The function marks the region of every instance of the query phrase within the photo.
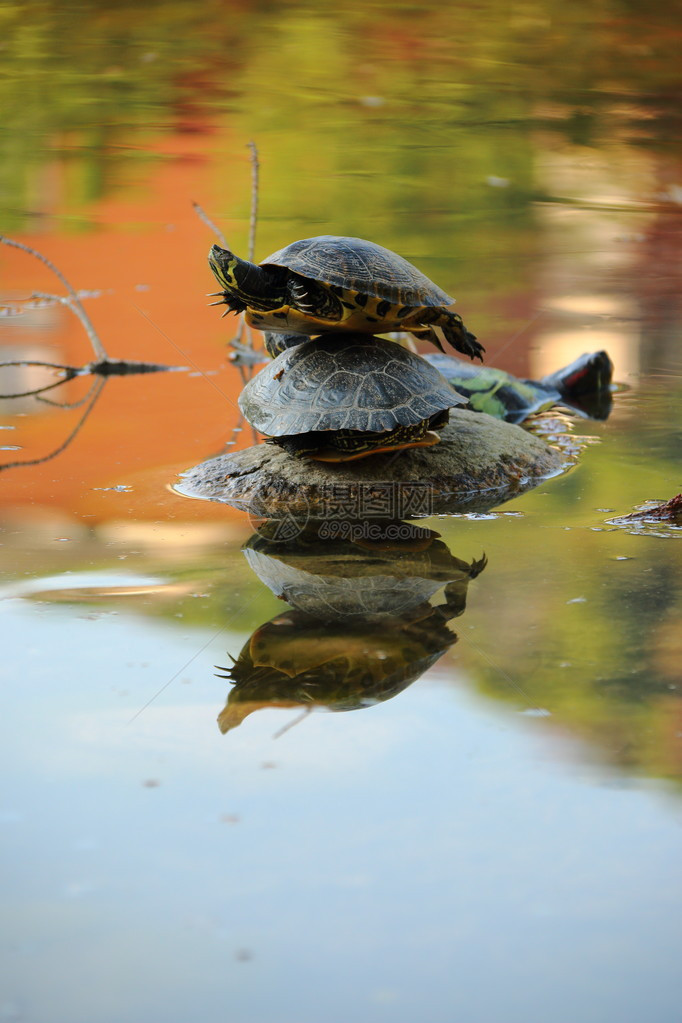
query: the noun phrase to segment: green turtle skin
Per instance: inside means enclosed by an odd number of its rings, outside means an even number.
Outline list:
[[[442,374],[458,392],[468,397],[471,409],[517,424],[534,414],[560,404],[587,418],[607,419],[611,406],[611,385],[613,365],[605,350],[582,355],[568,366],[537,381],[519,379],[504,371],[490,367],[476,367],[462,360],[443,354],[428,354],[423,357]]]
[[[324,461],[346,461],[384,450],[429,445],[439,442],[434,429],[447,422],[449,408],[466,403],[436,369],[423,359],[394,342],[361,334],[328,335],[286,349],[249,381],[240,395],[239,406],[249,424],[294,454],[311,456]]]
[[[209,265],[222,289],[218,304],[226,304],[230,311],[244,312],[248,323],[257,328],[286,334],[294,331],[311,336],[333,331],[375,333],[387,333],[405,330],[430,341],[443,352],[443,339],[464,355],[480,359],[484,349],[464,325],[460,316],[449,308],[455,301],[409,262],[390,250],[367,240],[351,237],[324,235],[297,241],[273,253],[258,265],[243,260],[228,250],[214,244],[209,253]]]

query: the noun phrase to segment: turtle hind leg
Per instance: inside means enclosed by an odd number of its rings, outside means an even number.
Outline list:
[[[429,340],[433,341],[440,350],[444,351],[442,340],[447,341],[453,348],[472,359],[477,358],[482,361],[482,354],[485,350],[475,337],[464,325],[459,315],[447,309],[430,309],[420,316],[421,324],[430,324]]]

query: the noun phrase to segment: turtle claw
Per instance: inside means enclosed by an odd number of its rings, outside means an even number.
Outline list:
[[[482,361],[482,354],[485,350],[475,337],[464,325],[460,316],[447,310],[434,317],[428,325],[423,322],[417,327],[410,329],[416,337],[428,340],[443,353],[447,354],[446,344],[472,359],[477,358]]]
[[[442,326],[442,332],[448,342],[458,351],[472,359],[477,358],[483,362],[482,354],[486,349],[477,341],[476,336],[467,330],[458,314],[450,313],[448,322]]]
[[[209,307],[217,306],[225,304],[227,308],[220,318],[222,318],[231,312],[237,314],[243,312],[246,306],[240,299],[226,291],[210,294],[206,297],[214,297],[219,296],[217,301],[212,303],[208,303]]]

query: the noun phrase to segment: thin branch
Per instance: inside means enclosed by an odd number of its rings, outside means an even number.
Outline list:
[[[14,360],[10,361],[4,361],[0,362],[0,368],[15,366],[35,366],[66,371],[68,373],[79,373],[84,372],[79,368],[64,364],[57,364],[39,360]]]
[[[63,385],[68,380],[72,379],[78,374],[74,373],[64,378],[47,385],[22,392],[18,392],[7,394],[0,394],[0,399],[7,400],[29,397],[38,397],[47,392]]]
[[[259,189],[259,158],[257,146],[254,141],[249,141],[248,146],[250,151],[252,188],[251,197],[250,228],[249,238],[248,257],[249,261],[253,262],[255,253],[256,230],[258,215]]]
[[[543,309],[538,309],[532,317],[504,344],[495,352],[493,358],[488,361],[487,365],[492,367],[502,354],[526,332],[546,311]]]
[[[106,377],[94,380],[89,394],[93,394],[92,400],[74,429],[73,429],[64,442],[59,445],[54,451],[45,456],[39,458],[26,460],[18,460],[0,465],[0,471],[12,468],[24,466],[31,466],[44,463],[54,458],[65,450],[81,429],[93,409],[106,382]]]
[[[36,300],[48,302],[53,302],[64,305],[80,320],[86,332],[98,359],[107,360],[107,353],[86,313],[78,295],[74,292],[75,298],[40,292],[34,292],[31,296],[31,300]]]
[[[79,408],[86,404],[89,398],[93,386],[92,384],[84,396],[76,401],[70,402],[66,401],[62,402],[43,397],[36,393],[36,401],[49,405],[49,406],[66,410],[71,410]],[[78,376],[83,375],[79,373]]]
[[[220,242],[223,248],[229,248],[225,235],[223,233],[207,214],[198,202],[193,201],[192,204],[194,210],[199,217],[214,233]]]
[[[251,140],[248,144],[251,162],[251,179],[252,183],[248,256],[249,261],[253,262],[255,257],[256,237],[259,203],[259,173],[260,167],[258,150],[255,142]],[[237,340],[241,341],[243,328],[246,332],[246,343],[249,348],[254,349],[253,333],[243,317],[242,324]],[[252,366],[247,373],[249,380],[254,372]]]
[[[53,262],[35,249],[21,242],[0,235],[0,243],[22,250],[38,259],[53,272],[69,292],[70,300],[59,296],[44,296],[37,293],[35,297],[50,298],[62,302],[71,308],[74,313],[78,316],[85,329],[97,357],[101,359],[106,359],[106,351],[96,332],[94,327],[87,314],[77,293],[70,283]]]
[[[82,374],[82,370],[76,367],[31,360],[19,360],[15,361],[0,362],[0,369],[6,367],[37,366],[43,368],[54,369],[63,371],[63,375],[58,379],[48,384],[39,387],[35,387],[23,392],[14,392],[0,395],[0,399],[8,400],[39,395],[56,388]]]
[[[19,360],[0,362],[0,370],[6,367],[19,367],[32,366],[63,371],[62,376],[53,382],[24,391],[0,394],[0,399],[7,400],[33,396],[37,397],[78,377],[90,375],[102,377],[132,375],[156,372],[186,370],[186,367],[179,367],[129,360],[110,360],[106,358],[98,362],[92,362],[82,367],[78,367],[35,360]],[[46,399],[39,399],[57,407],[68,408],[76,408],[83,404],[84,398],[75,403],[61,402],[53,402]]]
[[[182,366],[171,366],[167,365],[135,360],[106,359],[90,363],[78,371],[82,374],[91,374],[104,377],[117,376],[137,375],[149,373],[163,372],[186,371],[188,367]]]
[[[311,713],[313,709],[312,707],[308,707],[287,724],[282,727],[273,734],[272,738],[277,739],[286,733],[286,732],[300,723]]]

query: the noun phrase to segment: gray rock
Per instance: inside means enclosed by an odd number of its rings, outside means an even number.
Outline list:
[[[335,517],[415,518],[430,514],[485,511],[527,490],[564,469],[566,458],[538,437],[517,426],[481,413],[451,410],[449,424],[440,430],[441,443],[431,448],[416,448],[374,455],[348,463],[324,463],[289,455],[275,444],[267,443],[207,460],[184,473],[175,490],[186,495],[227,503],[261,517],[276,518],[280,516]]]

